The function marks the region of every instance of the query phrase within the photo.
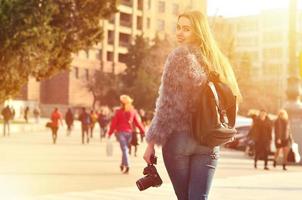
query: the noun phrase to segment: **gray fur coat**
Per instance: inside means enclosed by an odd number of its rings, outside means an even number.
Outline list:
[[[183,46],[175,49],[169,54],[166,60],[159,90],[159,96],[156,103],[155,115],[147,132],[146,137],[147,142],[154,142],[155,144],[163,146],[169,137],[174,132],[184,132],[189,134],[191,127],[191,113],[192,109],[200,90],[200,87],[206,82],[205,73],[202,66],[203,64],[199,51],[196,47],[188,46]]]

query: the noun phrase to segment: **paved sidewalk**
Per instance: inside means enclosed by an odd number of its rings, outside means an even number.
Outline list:
[[[290,172],[286,173],[280,172],[280,173],[255,175],[253,176],[246,176],[226,178],[218,178],[214,180],[213,187],[211,192],[210,199],[219,200],[286,200],[300,200],[302,197],[302,172]],[[54,195],[46,195],[27,199],[30,200],[143,200],[176,200],[172,186],[169,184],[164,184],[158,188],[149,188],[148,190],[141,192],[134,186],[130,187],[119,188],[103,190],[99,190],[84,192],[71,192]]]
[[[142,143],[139,147],[138,157],[131,156],[131,170],[129,175],[122,175],[117,167],[121,157],[118,143],[114,142],[114,152],[112,157],[106,157],[106,141],[100,141],[97,129],[89,145],[81,145],[80,132],[76,126],[74,131],[70,136],[66,136],[65,128],[60,129],[57,146],[52,144],[50,131],[46,129],[42,132],[22,132],[0,139],[0,200],[139,200],[175,200],[176,198],[163,164],[159,148],[157,152],[159,159],[157,168],[165,184],[158,188],[151,188],[141,193],[135,186],[135,181],[143,176],[142,171],[146,165],[141,157],[146,144]],[[271,171],[263,171],[263,162],[259,162],[259,169],[253,169],[253,159],[245,157],[243,153],[226,149],[222,149],[215,177],[209,200],[298,200],[302,199],[302,166],[289,166],[287,172],[282,171],[281,165],[273,169],[270,162]]]

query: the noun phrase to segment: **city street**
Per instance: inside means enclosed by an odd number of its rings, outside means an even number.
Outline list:
[[[157,199],[161,200],[176,199],[171,185],[167,176],[159,150],[158,154],[159,158],[157,167],[164,183],[160,188],[151,188],[143,192],[139,192],[135,184],[136,180],[143,176],[142,171],[145,166],[142,156],[145,144],[139,145],[138,157],[131,156],[131,165],[130,174],[126,175],[121,174],[119,170],[120,158],[121,153],[118,145],[113,137],[114,148],[113,157],[106,157],[106,140],[100,141],[97,128],[94,133],[94,137],[90,144],[82,145],[78,126],[70,136],[66,136],[65,130],[60,129],[57,145],[52,145],[51,140],[51,135],[49,130],[35,132],[21,132],[12,134],[8,137],[0,137],[0,200],[19,199],[46,200],[84,200],[88,199],[115,200],[142,199],[146,200]],[[221,200],[252,199],[274,200],[281,199],[299,200],[302,195],[302,166],[288,166],[289,171],[284,172],[280,166],[274,169],[270,162],[270,171],[263,171],[263,163],[259,162],[257,171],[253,167],[253,161],[239,152],[223,149],[209,199]]]

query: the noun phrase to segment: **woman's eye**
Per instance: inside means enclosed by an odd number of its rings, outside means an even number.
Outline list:
[[[191,30],[188,28],[184,28],[183,30],[187,32],[187,31]]]

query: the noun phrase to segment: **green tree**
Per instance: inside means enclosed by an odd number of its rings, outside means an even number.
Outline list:
[[[116,75],[115,75],[111,73],[105,73],[100,70],[96,70],[93,77],[88,81],[86,86],[87,86],[88,91],[92,93],[93,97],[93,102],[92,107],[95,108],[96,104],[103,105],[107,105],[111,107],[117,105],[118,101],[118,86],[116,83]]]
[[[99,21],[104,18],[109,17],[111,13],[116,12],[116,0],[82,0],[0,0],[0,89],[0,102],[11,96],[14,96],[27,81],[30,76],[34,77],[39,80],[49,77],[63,70],[69,69],[73,53],[87,49],[101,41],[102,37],[102,28]]]
[[[139,108],[143,108],[149,110],[153,110],[155,106],[155,102],[158,95],[158,91],[161,79],[164,63],[166,59],[169,52],[171,51],[172,47],[171,43],[169,42],[167,38],[161,39],[157,37],[153,40],[153,44],[150,48],[148,54],[145,54],[142,60],[142,66],[138,69],[137,76],[134,80],[133,86],[128,89],[128,93],[134,98],[134,102],[135,106]]]
[[[134,43],[129,45],[128,51],[125,62],[126,66],[126,68],[124,72],[120,75],[120,79],[123,83],[126,88],[128,87],[129,88],[133,86],[134,82],[138,75],[139,69],[143,67],[143,61],[145,57],[149,54],[150,49],[149,40],[143,37],[143,35],[137,35],[135,39]]]

